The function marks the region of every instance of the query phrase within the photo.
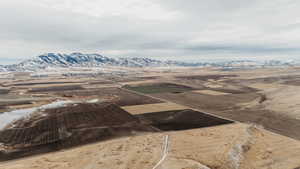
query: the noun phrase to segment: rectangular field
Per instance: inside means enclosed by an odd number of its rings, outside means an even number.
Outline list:
[[[226,95],[230,93],[220,92],[221,91],[208,90],[197,90],[192,92],[203,94],[210,95],[218,96],[221,95]]]
[[[195,90],[194,88],[187,86],[170,83],[155,83],[151,84],[141,84],[136,86],[132,86],[128,85],[124,86],[124,88],[138,92],[146,94],[161,93],[179,93],[188,91]]]
[[[147,124],[155,127],[161,130],[165,131],[182,130],[198,128],[215,126],[220,125],[232,123],[234,122],[229,120],[224,119],[200,112],[189,109],[185,109],[187,110],[180,110],[168,111],[149,113],[135,115],[135,117],[137,117],[143,122]]]
[[[39,87],[33,88],[30,90],[29,91],[29,92],[33,93],[42,92],[40,93],[45,92],[55,92],[59,91],[74,90],[80,90],[85,89],[80,85],[67,85],[63,86],[59,86],[43,87]]]
[[[188,109],[186,108],[188,107],[177,104],[169,102],[165,103],[161,103],[151,104],[140,105],[126,106],[122,107],[123,109],[132,114],[140,114],[156,112],[167,111],[175,110],[179,110]]]
[[[10,92],[10,89],[0,88],[0,95],[7,94]]]
[[[237,77],[237,75],[228,75],[224,74],[224,75],[217,74],[213,74],[211,75],[202,75],[186,76],[177,76],[176,78],[180,79],[191,80],[204,80],[202,81],[214,80],[216,81],[221,79],[230,78]]]

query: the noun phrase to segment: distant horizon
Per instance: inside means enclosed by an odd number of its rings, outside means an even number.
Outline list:
[[[281,56],[273,57],[275,56],[255,57],[256,56],[248,57],[238,57],[240,56],[232,57],[234,56],[227,57],[229,56],[221,57],[223,56],[216,57],[212,57],[206,56],[208,57],[202,56],[184,56],[180,57],[170,56],[144,56],[140,58],[149,58],[157,60],[168,61],[166,60],[176,61],[189,62],[187,63],[196,62],[211,62],[209,63],[216,62],[237,61],[241,60],[258,61],[267,61],[272,60],[287,61],[289,60],[300,61],[300,60],[297,56],[293,56],[285,57]],[[27,57],[22,59],[8,58],[0,58],[0,65],[7,65],[18,64],[22,62],[30,59],[34,59],[39,56],[45,54],[51,53],[58,54],[68,54],[68,55],[73,53],[92,54],[98,54],[106,57],[113,58],[128,58],[139,57],[137,56],[110,56],[95,52],[80,52],[77,51],[73,52],[65,52],[67,53],[59,52],[48,52],[39,54],[31,57]]]

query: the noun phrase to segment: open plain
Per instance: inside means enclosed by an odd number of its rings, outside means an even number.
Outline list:
[[[44,76],[15,76],[11,73],[0,79],[0,118],[10,117],[14,119],[0,130],[0,168],[7,169],[139,169],[282,169],[296,169],[300,167],[300,73],[298,67],[287,67],[285,68],[269,68],[237,70],[226,71],[214,68],[194,68],[162,69],[132,68],[121,75],[115,74],[92,76],[94,72],[86,70],[84,75],[74,76],[66,76],[57,72]],[[63,101],[62,105],[52,104]]]

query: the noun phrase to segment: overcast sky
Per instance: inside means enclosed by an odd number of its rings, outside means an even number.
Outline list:
[[[199,60],[233,58],[256,58],[260,59],[271,58],[298,58],[300,54],[300,0],[190,0],[57,0],[0,0],[0,64],[7,64],[16,62],[49,52],[63,52],[67,53],[74,52],[99,53],[108,56],[140,56],[166,59]]]

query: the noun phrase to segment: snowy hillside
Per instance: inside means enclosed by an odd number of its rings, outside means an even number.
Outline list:
[[[284,66],[297,65],[297,63],[293,61],[289,61],[285,62],[274,60],[265,61],[261,62],[245,60],[232,61],[216,62],[197,62],[193,63],[189,62],[169,61],[163,61],[146,58],[137,57],[133,58],[111,58],[107,57],[97,54],[90,54],[74,53],[68,54],[52,53],[48,53],[36,57],[32,59],[22,62],[18,64],[3,66],[0,65],[0,72],[7,71],[37,71],[43,69],[61,67],[59,68],[78,67],[96,67],[111,66],[134,67],[158,67],[175,66],[194,67],[199,66],[203,67],[210,66],[225,68],[241,68],[273,66]]]
[[[80,53],[64,54],[47,53],[39,56],[33,59],[27,60],[18,64],[11,65],[5,66],[0,67],[0,71],[6,71],[4,70],[13,71],[33,71],[50,67],[90,67],[113,66],[135,67],[154,66],[167,66],[164,62],[147,58],[111,58],[107,57],[97,54],[84,54]]]

